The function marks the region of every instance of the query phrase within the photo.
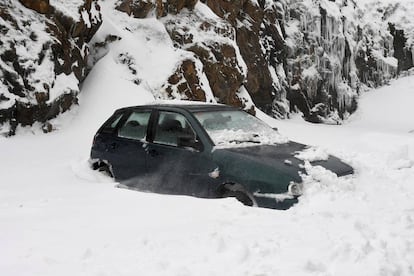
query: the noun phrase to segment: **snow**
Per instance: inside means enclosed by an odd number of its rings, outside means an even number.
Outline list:
[[[414,129],[414,110],[411,105],[414,101],[414,84],[412,76],[398,80],[391,82],[390,86],[385,86],[374,91],[367,92],[367,94],[360,98],[359,105],[363,106],[364,108],[359,109],[350,120],[350,123],[355,127],[375,129],[376,131],[380,131],[394,133],[407,133]],[[375,92],[375,99],[380,103],[378,106],[368,104]],[[364,121],[360,123],[359,118],[364,116]],[[390,97],[390,93],[395,93],[395,97]]]
[[[250,147],[260,145],[279,144],[288,142],[287,138],[283,136],[263,122],[244,112],[235,110],[237,111],[223,111],[218,114],[217,112],[204,112],[196,113],[195,116],[205,129],[214,143],[216,148]]]
[[[250,147],[260,145],[264,145],[285,143],[288,140],[273,130],[272,133],[267,132],[268,136],[264,135],[264,132],[258,132],[259,134],[252,132],[245,132],[240,129],[237,130],[227,129],[224,130],[215,131],[213,130],[209,131],[210,136],[216,145],[215,149],[216,148],[229,148]],[[251,128],[256,130],[255,126]]]
[[[50,0],[49,3],[58,10],[62,12],[64,14],[71,17],[76,21],[78,21],[80,17],[80,7],[84,5],[86,1],[80,0],[73,0],[69,1],[63,0]],[[83,19],[85,19],[84,15],[82,15]],[[90,20],[85,20],[86,23]],[[88,18],[87,15],[86,18]]]
[[[295,154],[295,157],[301,160],[310,161],[308,162],[316,161],[327,160],[329,156],[329,154],[323,149],[319,147],[309,147]]]
[[[117,183],[104,175],[89,168],[88,159],[93,136],[98,128],[117,108],[154,102],[157,96],[154,92],[186,54],[167,43],[165,28],[150,18],[137,21],[112,10],[106,1],[101,3],[106,20],[95,39],[100,40],[110,33],[121,36],[122,40],[114,43],[88,76],[79,95],[79,105],[52,121],[55,131],[48,134],[41,134],[38,127],[18,128],[16,136],[9,138],[0,137],[0,229],[0,270],[2,275],[61,275],[246,275],[414,275],[414,130],[414,76],[392,81],[389,86],[367,92],[361,96],[358,111],[342,125],[316,125],[305,122],[299,115],[287,120],[273,120],[257,110],[257,115],[292,140],[311,145],[318,149],[313,155],[321,157],[323,152],[336,155],[354,167],[356,175],[340,178],[323,168],[306,163],[304,194],[297,205],[286,211],[244,207],[233,199],[200,199],[191,197],[153,194],[116,188]],[[136,76],[118,59],[121,53],[133,58],[129,65],[137,70]],[[134,77],[141,80],[139,86],[133,82]],[[211,173],[219,173],[220,168]]]
[[[78,88],[79,82],[74,73],[72,72],[71,74],[67,75],[63,73],[56,75],[55,80],[54,86],[50,89],[49,94],[49,102],[51,102],[57,98],[62,95],[62,91],[78,91]]]
[[[100,42],[104,41],[108,34],[117,35],[123,39],[111,45],[109,53],[112,57],[113,66],[120,68],[117,72],[120,78],[131,81],[135,80],[147,89],[152,92],[157,99],[164,99],[169,97],[160,91],[161,86],[166,83],[167,79],[181,63],[184,59],[193,59],[193,54],[186,51],[175,49],[171,40],[163,24],[155,18],[140,19],[136,19],[114,9],[114,1],[100,2],[104,19],[101,27],[91,43]],[[207,95],[208,99],[212,98]]]
[[[367,21],[372,25],[376,25],[384,30],[388,28],[387,24],[390,22],[396,25],[397,28],[403,30],[408,39],[406,45],[412,48],[414,47],[414,23],[411,15],[414,14],[414,0],[380,0],[382,1],[374,0],[358,0],[358,5],[363,11]]]
[[[84,9],[81,13],[82,18],[85,23],[86,27],[89,28],[92,26],[92,25],[89,19],[89,15],[87,11],[85,10]]]

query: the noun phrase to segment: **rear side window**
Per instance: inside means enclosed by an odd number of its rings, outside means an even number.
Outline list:
[[[121,137],[130,139],[141,140],[145,138],[146,136],[148,124],[151,113],[150,111],[145,111],[143,112],[132,112],[128,118],[124,123],[119,129],[118,132],[118,136]]]

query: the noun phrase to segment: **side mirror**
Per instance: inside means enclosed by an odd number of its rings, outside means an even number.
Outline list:
[[[278,131],[278,128],[276,127],[272,127],[273,130]]]
[[[188,148],[192,148],[197,150],[201,150],[201,143],[197,140],[195,136],[191,135],[184,135],[177,137],[177,145],[180,147]]]

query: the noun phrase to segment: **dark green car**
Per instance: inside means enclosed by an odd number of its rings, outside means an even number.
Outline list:
[[[282,209],[287,209],[297,202],[302,192],[302,174],[305,174],[304,161],[298,158],[301,152],[307,149],[305,145],[286,140],[279,133],[257,118],[239,109],[223,105],[203,104],[184,104],[178,105],[161,104],[123,108],[118,110],[104,123],[95,136],[91,152],[91,161],[94,169],[107,171],[125,187],[135,189],[160,193],[187,195],[208,198],[235,197],[246,205]],[[324,160],[312,161],[311,165],[320,165],[340,176],[352,174],[354,169],[334,156],[327,156]]]

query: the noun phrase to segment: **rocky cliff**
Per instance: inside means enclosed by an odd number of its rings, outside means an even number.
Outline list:
[[[414,2],[410,0],[403,6],[397,1],[309,0],[239,0],[235,1],[217,0],[117,0],[105,1],[106,5],[118,22],[118,29],[113,28],[88,43],[102,22],[98,4],[91,0],[79,0],[68,3],[62,0],[38,1],[7,1],[0,3],[0,78],[0,124],[12,133],[17,124],[30,125],[35,121],[46,122],[75,103],[79,92],[79,85],[86,76],[88,53],[90,67],[109,51],[113,43],[123,42],[116,47],[115,62],[126,67],[131,82],[150,90],[156,98],[174,98],[204,101],[214,101],[242,107],[253,113],[258,108],[275,117],[284,118],[291,112],[301,111],[306,119],[313,122],[339,122],[357,109],[357,99],[360,91],[385,84],[391,79],[413,67],[414,35],[410,11],[414,11]],[[154,42],[168,45],[163,49],[171,53],[160,70],[162,77],[155,81],[142,72],[148,64],[143,61],[142,52],[157,60]],[[139,37],[146,37],[143,42],[132,42]],[[118,46],[126,44],[129,50],[123,49]],[[124,38],[125,33],[132,37]]]
[[[92,37],[101,23],[99,7],[94,0],[78,1],[71,1],[70,6],[63,1],[55,0],[41,0],[37,1],[29,0],[2,0],[0,4],[0,126],[0,132],[13,134],[18,124],[25,126],[31,125],[35,122],[41,122],[45,132],[53,130],[47,121],[68,109],[77,102],[77,96],[80,90],[79,85],[86,76],[88,53],[88,47],[87,43]]]

